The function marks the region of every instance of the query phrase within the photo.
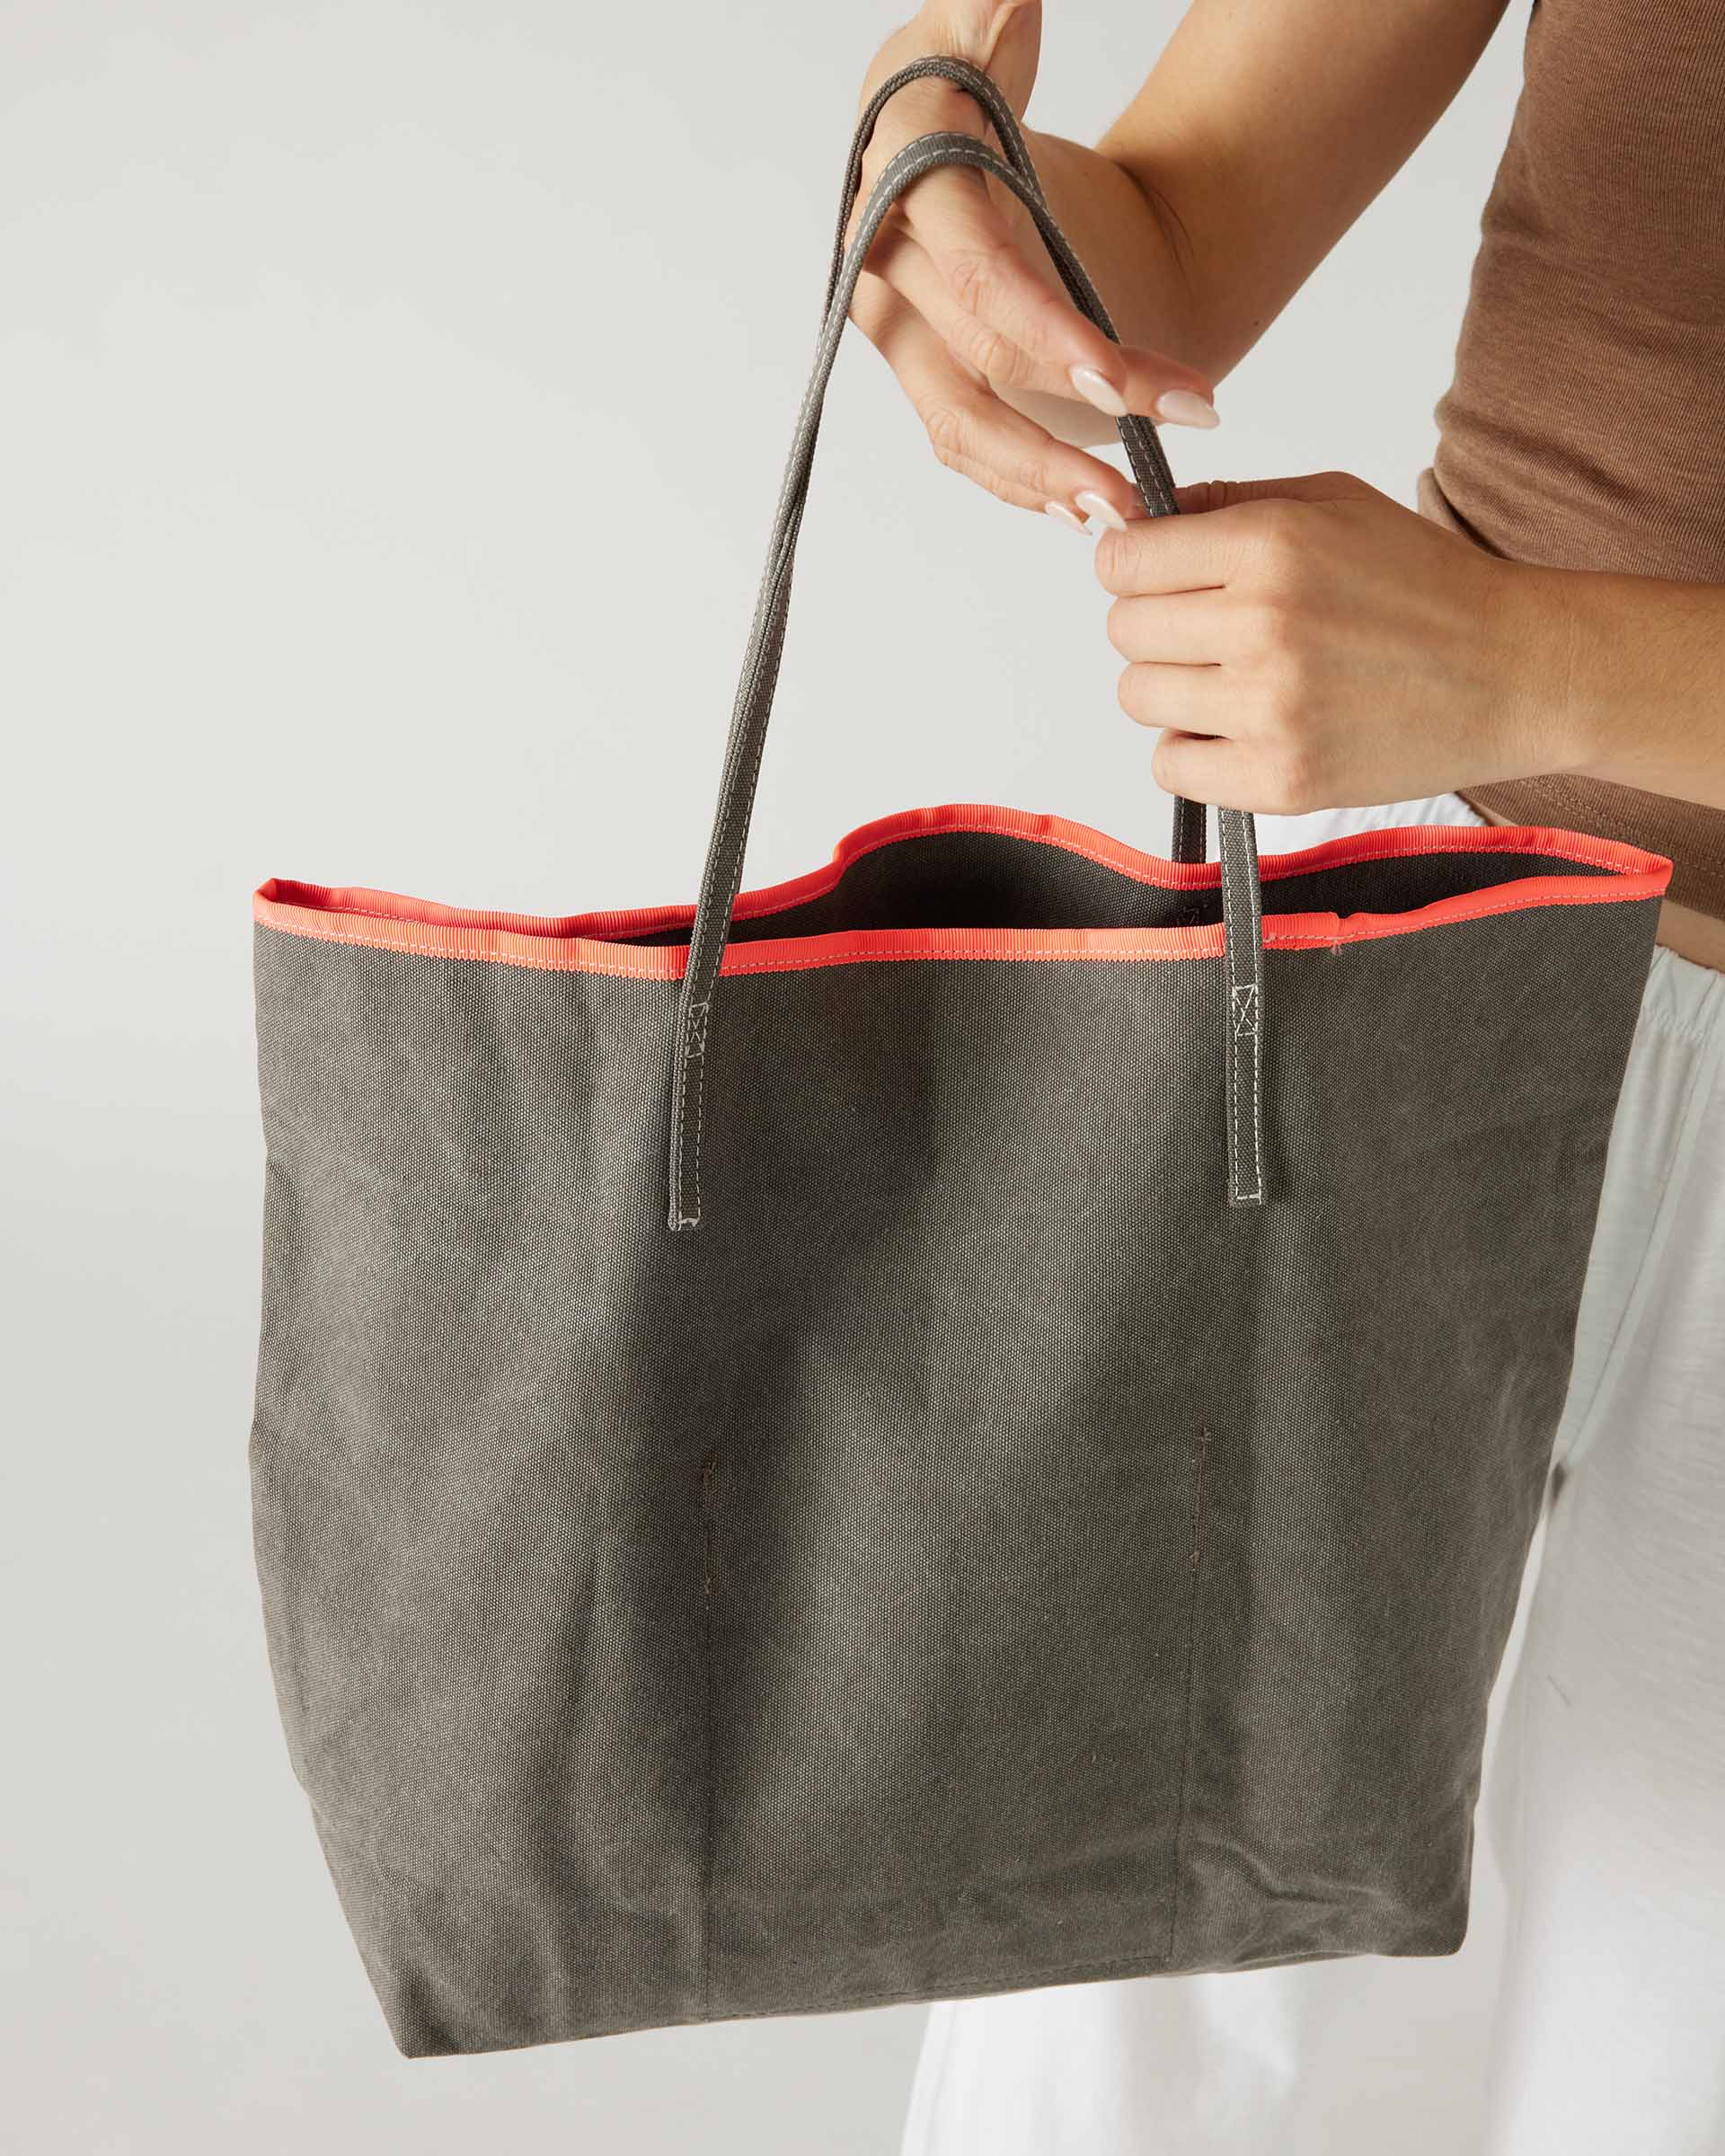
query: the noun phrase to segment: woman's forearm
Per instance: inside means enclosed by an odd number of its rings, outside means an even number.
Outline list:
[[[1127,342],[1155,342],[1216,381],[1248,352],[1305,280],[1423,139],[1473,70],[1503,13],[1507,0],[1194,0],[1137,97],[1100,141],[1097,151],[1140,199],[1135,213],[1118,181],[1074,167],[1092,188],[1099,223],[1090,241],[1117,279],[1110,296]],[[1164,338],[1163,314],[1178,306],[1180,340]],[[1075,185],[1061,204],[1076,220],[1084,214]],[[1132,248],[1142,238],[1150,248],[1135,279]]]

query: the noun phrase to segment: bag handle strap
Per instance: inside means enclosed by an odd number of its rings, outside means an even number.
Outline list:
[[[824,305],[829,309],[842,268],[846,227],[859,191],[862,166],[880,113],[890,98],[909,83],[932,76],[946,78],[967,91],[984,110],[995,130],[1006,163],[1041,196],[1042,190],[1015,112],[993,80],[969,62],[947,56],[927,56],[902,67],[879,87],[859,118],[848,161]],[[1154,515],[1176,513],[1172,479],[1153,428],[1135,415],[1119,429],[1140,489]],[[1206,857],[1206,805],[1176,796],[1174,800],[1171,856],[1176,862],[1201,862]],[[1105,309],[1076,261],[1072,264],[1085,289],[1084,311],[1113,337]]]
[[[880,113],[893,96],[914,81],[933,77],[947,79],[967,92],[984,110],[995,133],[1003,157],[1040,198],[1043,192],[1015,113],[992,78],[970,62],[945,56],[924,56],[900,68],[879,86],[858,118],[841,192],[840,207],[823,312],[829,309],[843,263],[846,227],[859,195],[862,163]]]
[[[850,193],[880,106],[907,81],[937,73],[974,94],[998,128],[1004,111],[1022,171],[971,136],[940,131],[914,139],[889,162],[867,200],[848,249],[841,242],[852,203],[845,202],[838,253],[813,367],[799,413],[736,697],[676,1019],[669,1164],[669,1227],[692,1230],[702,1222],[700,1168],[704,1073],[714,996],[741,876],[754,797],[782,653],[795,549],[807,498],[824,396],[868,250],[898,199],[928,171],[951,166],[978,170],[1009,189],[1029,211],[1075,305],[1110,337],[1116,336],[1105,309],[1042,196],[1011,113],[990,79],[965,61],[934,57],[914,64],[881,85],[859,127],[846,178]],[[1225,1031],[1228,1191],[1231,1204],[1263,1201],[1261,1094],[1262,991],[1261,898],[1252,819],[1242,810],[1218,811],[1228,1015]],[[1152,515],[1176,513],[1172,476],[1153,428],[1131,415],[1117,423],[1129,462]]]

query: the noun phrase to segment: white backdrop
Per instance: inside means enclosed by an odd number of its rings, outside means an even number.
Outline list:
[[[490,2059],[406,2065],[393,2053],[337,1910],[276,1722],[251,1567],[245,1471],[261,1173],[250,1037],[249,891],[266,874],[370,883],[463,904],[553,912],[689,897],[781,460],[806,365],[856,84],[897,8],[764,0],[607,10],[535,0],[12,0],[0,13],[0,366],[8,436],[0,499],[0,708],[5,714],[6,1321],[4,1894],[6,2112],[30,2156],[611,2152],[892,2152],[922,2018],[916,2010],[654,2034]],[[1086,551],[1052,524],[1001,508],[936,467],[886,369],[862,345],[842,359],[821,455],[749,880],[809,869],[849,826],[898,806],[972,798],[1059,811],[1163,851],[1146,737],[1123,719]],[[1181,478],[1344,467],[1410,500],[1450,363],[1481,204],[1509,119],[1525,12],[1520,6],[1430,142],[1221,393],[1221,431],[1168,437]],[[1052,0],[1036,124],[1092,138],[1130,95],[1181,11],[1166,0]]]

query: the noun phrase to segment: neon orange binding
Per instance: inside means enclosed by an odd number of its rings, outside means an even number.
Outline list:
[[[1266,949],[1328,949],[1537,906],[1611,903],[1660,896],[1668,886],[1672,864],[1626,844],[1539,826],[1400,826],[1349,835],[1295,853],[1263,856]],[[686,905],[551,917],[459,909],[366,888],[324,887],[270,879],[254,895],[255,921],[293,935],[432,957],[484,960],[544,969],[676,980],[684,973],[687,947],[632,944],[629,939],[690,928],[694,907]],[[936,928],[862,930],[736,943],[724,955],[724,975],[786,971],[870,961],[942,959],[1149,960],[1222,955],[1224,930],[1219,923],[1194,927],[1057,930]],[[826,867],[785,882],[739,895],[734,918],[756,921],[830,892],[851,863],[885,846],[925,835],[962,832],[1007,836],[1061,847],[1141,882],[1175,890],[1216,888],[1219,863],[1179,863],[1139,852],[1064,817],[977,804],[953,804],[900,812],[863,826],[843,839]],[[1271,886],[1278,879],[1361,862],[1452,852],[1549,857],[1555,870],[1395,914],[1271,913]],[[1606,873],[1563,873],[1565,866]]]

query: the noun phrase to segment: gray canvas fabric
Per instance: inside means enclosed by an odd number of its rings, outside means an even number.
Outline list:
[[[705,985],[347,941],[270,923],[257,930],[260,1071],[269,1155],[253,1490],[265,1618],[289,1751],[394,2039],[408,2054],[482,2051],[658,2025],[1357,1954],[1443,1954],[1462,1940],[1485,1703],[1508,1630],[1562,1397],[1606,1141],[1652,942],[1657,896],[1453,917],[1408,934],[1250,950],[1264,1016],[1262,1064],[1235,1056],[1239,950],[1175,958],[880,958],[706,976]],[[1255,919],[1260,877],[1246,824],[1201,889],[1171,889],[1056,843],[996,832],[911,833],[854,861],[829,892],[731,923],[730,837],[716,843],[725,946],[864,930],[1141,928]],[[1404,856],[1294,862],[1263,879],[1263,913],[1398,913],[1535,876],[1611,874],[1483,835],[1411,834]],[[667,1224],[666,1141],[703,998],[699,1229]],[[1230,1203],[1230,1093],[1252,1068],[1266,1202]],[[688,941],[692,921],[634,941]]]

